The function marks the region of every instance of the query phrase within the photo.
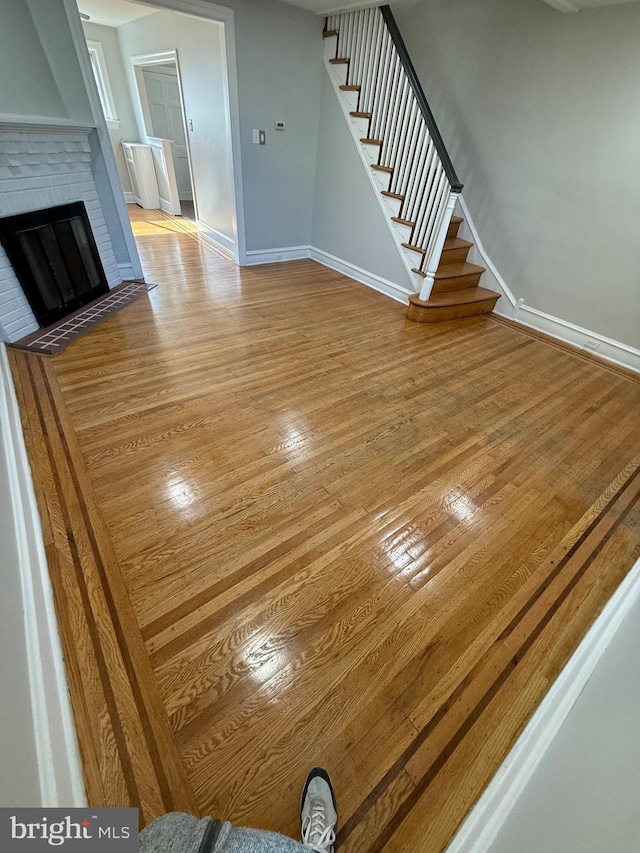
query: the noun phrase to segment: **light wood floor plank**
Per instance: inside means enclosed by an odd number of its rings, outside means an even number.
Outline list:
[[[333,774],[340,803],[340,851],[410,850],[441,853],[580,640],[640,553],[640,382],[485,316],[424,326],[405,321],[403,307],[309,260],[240,270],[201,242],[187,223],[133,207],[131,213],[148,279],[159,286],[52,359],[14,351],[11,358],[36,486],[90,801],[94,806],[140,804],[143,822],[174,807],[297,834],[299,791],[309,765],[325,764]]]

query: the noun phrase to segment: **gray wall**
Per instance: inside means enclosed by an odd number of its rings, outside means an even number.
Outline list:
[[[320,92],[323,70],[323,19],[303,10],[272,0],[225,0],[224,4],[235,9],[241,135],[247,243],[247,250],[309,245],[311,237],[316,161]],[[252,128],[266,129],[267,145],[263,147],[252,144]],[[286,132],[274,132],[274,121],[278,119],[286,120]]]
[[[224,5],[234,9],[235,19],[246,244],[248,251],[310,244],[311,236],[322,64],[322,19],[306,11],[271,0],[228,0]],[[206,32],[199,21],[170,13],[160,13],[118,28],[125,67],[130,53],[178,47],[187,100],[188,54],[186,45],[180,50],[180,33],[176,30],[169,36],[162,24],[168,14],[196,26],[204,39]],[[194,69],[193,78],[196,97],[191,106],[202,117],[220,102],[218,72],[203,80]],[[267,130],[267,146],[257,146],[252,143],[253,128]],[[215,170],[217,166],[210,144],[219,140],[219,133],[209,140],[209,165]],[[223,218],[206,222],[225,234]],[[286,132],[274,132],[274,120],[286,121]],[[210,61],[215,59],[215,39],[210,36],[208,46]],[[161,33],[163,37],[159,45],[157,37]]]
[[[0,807],[40,805],[40,789],[34,740],[23,615],[21,582],[15,529],[10,511],[11,499],[4,443],[0,440],[0,554],[0,582],[2,590],[0,597],[0,709]],[[0,363],[0,382],[5,382],[2,363]],[[0,388],[0,399],[5,390]]]
[[[124,190],[128,192],[132,189],[120,143],[123,139],[130,142],[139,142],[138,130],[118,40],[118,34],[115,28],[100,25],[88,22],[83,22],[83,28],[85,35],[88,40],[99,42],[102,46],[113,96],[117,117],[120,124],[120,128],[109,128],[109,134],[120,177]]]
[[[67,112],[35,27],[29,8],[23,0],[0,0],[0,113],[24,113],[43,116],[67,117]]]
[[[318,152],[312,245],[396,284],[414,289],[403,264],[357,150],[328,74],[324,72]]]
[[[628,853],[637,850],[640,837],[640,810],[638,806],[638,784],[640,761],[640,739],[637,734],[640,715],[640,601],[636,601],[597,666],[595,671],[528,784],[523,791],[490,849],[491,853]]]
[[[640,65],[638,59],[639,3],[562,15],[539,0],[423,0],[414,6],[393,6],[399,25],[465,188],[464,195],[486,249],[513,292],[531,306],[633,346],[640,347],[640,240],[636,237],[640,213],[640,171],[638,164]]]

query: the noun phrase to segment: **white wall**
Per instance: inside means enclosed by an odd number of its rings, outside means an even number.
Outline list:
[[[197,19],[173,12],[160,11],[155,14],[118,27],[118,35],[122,54],[136,111],[140,138],[144,138],[145,130],[134,81],[131,56],[177,48],[182,82],[186,117],[194,123],[188,138],[200,220],[227,241],[235,242],[234,224],[235,210],[231,140],[225,85],[225,65],[222,24],[202,19]]]
[[[120,144],[121,140],[132,142],[140,141],[134,110],[120,50],[117,32],[115,28],[100,25],[89,22],[83,22],[83,29],[87,40],[99,42],[102,47],[114,101],[119,127],[109,127],[109,135],[123,188],[127,193],[132,190],[123,152]]]
[[[379,277],[413,291],[414,287],[401,260],[370,181],[365,170],[328,75],[324,72],[321,104],[312,242],[313,246]]]
[[[562,15],[539,0],[425,0],[413,6],[394,6],[394,13],[464,186],[464,196],[487,251],[516,297],[538,309],[637,348],[640,344],[640,242],[637,238],[637,224],[640,219],[640,174],[637,139],[640,133],[640,112],[635,107],[640,89],[637,34],[640,29],[640,4],[635,3]]]

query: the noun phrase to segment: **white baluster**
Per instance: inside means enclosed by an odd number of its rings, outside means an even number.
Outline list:
[[[426,276],[420,291],[419,297],[421,301],[426,302],[430,297],[445,241],[457,199],[457,194],[451,193],[445,209],[437,239],[430,259],[426,271]]]

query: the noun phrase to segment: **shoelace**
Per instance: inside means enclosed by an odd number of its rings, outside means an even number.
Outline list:
[[[335,831],[333,825],[327,825],[327,821],[324,803],[318,799],[314,799],[311,803],[311,813],[304,819],[302,830],[302,839],[303,843],[316,853],[331,853],[333,844],[335,840]]]

